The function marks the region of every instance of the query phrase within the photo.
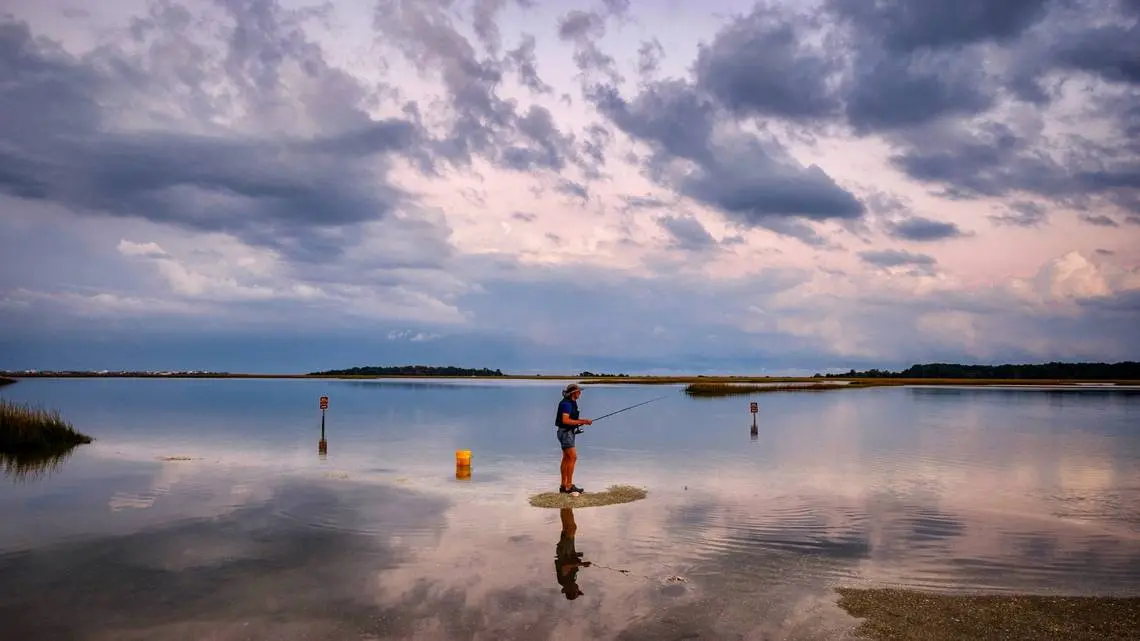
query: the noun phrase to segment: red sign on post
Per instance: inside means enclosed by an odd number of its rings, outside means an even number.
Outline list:
[[[325,411],[328,407],[328,397],[326,396],[321,396],[320,399],[320,409]]]
[[[750,405],[750,409],[751,413],[755,414],[758,413],[758,403],[756,402],[751,402]]]

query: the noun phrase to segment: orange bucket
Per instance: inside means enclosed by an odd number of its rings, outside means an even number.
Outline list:
[[[469,467],[471,463],[471,450],[456,450],[456,463],[457,467]]]

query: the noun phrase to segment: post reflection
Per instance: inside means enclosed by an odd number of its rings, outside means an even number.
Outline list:
[[[556,578],[561,587],[561,592],[567,600],[573,600],[584,594],[577,582],[577,575],[579,567],[589,567],[591,562],[582,560],[584,553],[576,551],[575,544],[576,524],[572,508],[562,508],[560,512],[561,530],[559,540],[556,546],[556,558],[555,562]]]

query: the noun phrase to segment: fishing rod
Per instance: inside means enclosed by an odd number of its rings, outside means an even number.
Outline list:
[[[651,403],[665,398],[669,395],[665,395],[646,401],[624,408],[615,411],[590,420],[592,423],[610,416]]]

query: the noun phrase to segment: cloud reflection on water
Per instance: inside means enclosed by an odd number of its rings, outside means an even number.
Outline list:
[[[14,595],[17,580],[29,599],[100,599],[74,612],[74,638],[98,638],[119,626],[124,638],[174,638],[206,620],[235,633],[238,618],[266,634],[285,639],[320,633],[329,638],[436,638],[478,635],[500,638],[566,638],[611,637],[644,638],[651,634],[780,634],[803,638],[839,638],[850,622],[834,607],[829,588],[839,583],[911,579],[923,568],[958,584],[1009,577],[1050,558],[1082,559],[1081,573],[1106,586],[1111,575],[1136,585],[1126,568],[1140,566],[1137,543],[1092,536],[1075,529],[994,518],[992,513],[956,513],[930,503],[932,494],[877,494],[860,503],[839,496],[772,494],[726,496],[705,490],[659,491],[634,504],[575,510],[575,546],[592,565],[578,571],[582,597],[568,602],[556,577],[555,562],[563,527],[559,512],[528,507],[521,492],[511,496],[427,492],[356,480],[260,479],[260,497],[216,503],[244,480],[204,466],[184,466],[161,499],[169,503],[165,522],[138,523],[133,533],[64,544],[0,560],[0,592]],[[5,615],[21,630],[39,629],[47,612],[19,599]],[[1010,545],[1017,524],[1024,546]],[[665,583],[672,574],[688,579],[683,585]],[[99,633],[87,626],[94,620],[109,628]],[[144,584],[164,595],[144,596]],[[131,617],[112,614],[122,608],[132,611]],[[63,580],[64,568],[80,581]]]
[[[1140,586],[1140,479],[1137,438],[1123,430],[1135,406],[1072,401],[1059,409],[1029,397],[928,395],[893,389],[763,396],[757,439],[752,440],[742,402],[671,403],[665,413],[634,417],[582,436],[577,481],[591,489],[625,482],[649,488],[649,498],[631,504],[574,510],[575,547],[592,564],[577,571],[582,597],[567,601],[556,575],[556,551],[563,527],[560,512],[528,507],[527,494],[549,490],[557,477],[557,456],[548,427],[529,419],[534,392],[488,388],[478,400],[506,406],[487,415],[442,403],[427,389],[409,406],[398,393],[377,410],[345,398],[329,425],[329,456],[318,456],[319,423],[292,428],[272,406],[261,415],[246,407],[246,429],[226,427],[222,410],[206,407],[201,429],[187,435],[164,427],[107,434],[46,479],[0,496],[0,507],[20,518],[0,525],[0,592],[22,598],[0,610],[20,630],[56,631],[57,637],[178,639],[181,635],[352,638],[643,638],[698,635],[840,639],[854,622],[834,606],[833,586],[901,583],[922,588],[1136,593]],[[451,476],[455,444],[476,440],[472,479],[458,482]],[[58,597],[81,606],[60,621],[31,601]],[[616,388],[596,404],[618,406],[641,392]],[[188,455],[202,460],[160,462],[168,455]]]

